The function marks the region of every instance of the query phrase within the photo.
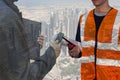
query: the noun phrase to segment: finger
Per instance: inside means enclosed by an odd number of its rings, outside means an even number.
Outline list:
[[[45,41],[43,40],[37,40],[37,42],[42,43]]]
[[[69,53],[74,53],[76,51],[70,50]]]
[[[44,38],[44,36],[40,36],[42,35],[38,36],[38,38]]]
[[[57,41],[56,39],[55,43],[59,43],[58,39]]]
[[[38,40],[44,40],[44,37],[38,37]]]
[[[41,45],[43,45],[43,42],[37,42]]]
[[[38,39],[37,41],[39,42],[43,42],[45,40]]]
[[[45,37],[43,35],[39,35],[39,37]]]
[[[39,36],[39,38],[44,39],[44,36]]]
[[[73,53],[72,52],[72,57],[75,58],[77,57],[77,54]]]
[[[73,57],[76,57],[79,56],[75,53],[74,52]]]
[[[68,54],[72,57],[74,57],[73,53]]]
[[[43,40],[36,40],[39,42],[43,42]]]
[[[45,40],[40,39],[36,40],[39,41],[43,42]]]

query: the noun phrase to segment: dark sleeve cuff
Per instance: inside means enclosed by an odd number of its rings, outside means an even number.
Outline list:
[[[81,50],[77,58],[80,58],[82,55],[82,53]]]

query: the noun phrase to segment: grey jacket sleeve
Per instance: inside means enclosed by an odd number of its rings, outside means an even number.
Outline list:
[[[5,33],[2,29],[0,24],[0,80],[9,80],[8,77],[7,75],[6,77],[6,73],[8,70],[8,65],[7,67],[8,63],[8,57],[7,59],[8,55],[8,50],[6,38],[6,37]]]
[[[5,33],[8,33],[4,31],[1,25],[0,26],[0,69],[2,66],[5,67],[3,64],[4,64],[8,61],[7,56],[8,58],[8,49],[7,45],[8,41],[7,43],[7,38]]]
[[[41,59],[34,61],[36,62],[31,63],[30,68],[29,77],[28,75],[29,79],[30,80],[42,80],[45,75],[49,72],[54,65],[56,61],[56,56],[53,48],[51,47],[49,47],[46,51],[44,55],[39,58]]]

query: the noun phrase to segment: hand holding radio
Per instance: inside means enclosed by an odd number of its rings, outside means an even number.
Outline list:
[[[67,43],[68,48],[68,52],[71,57],[77,58],[79,56],[81,49],[82,51],[81,47],[80,42],[78,42],[69,38],[68,38],[64,36],[63,38]]]

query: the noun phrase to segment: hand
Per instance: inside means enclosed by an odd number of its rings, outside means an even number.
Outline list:
[[[40,46],[41,49],[43,47],[44,37],[45,36],[41,35],[37,38],[39,39],[37,40]]]
[[[55,51],[56,57],[58,57],[60,53],[61,49],[62,36],[63,38],[64,34],[63,33],[59,32],[58,34],[54,36],[52,42],[50,44],[51,48],[52,46]]]
[[[76,58],[79,56],[80,51],[80,47],[81,46],[77,45],[71,50],[68,50],[68,52],[71,57]]]
[[[57,58],[60,54],[61,48],[61,41],[60,43],[57,39],[56,41],[52,41],[50,44],[51,48],[52,46],[55,51],[56,56]]]

